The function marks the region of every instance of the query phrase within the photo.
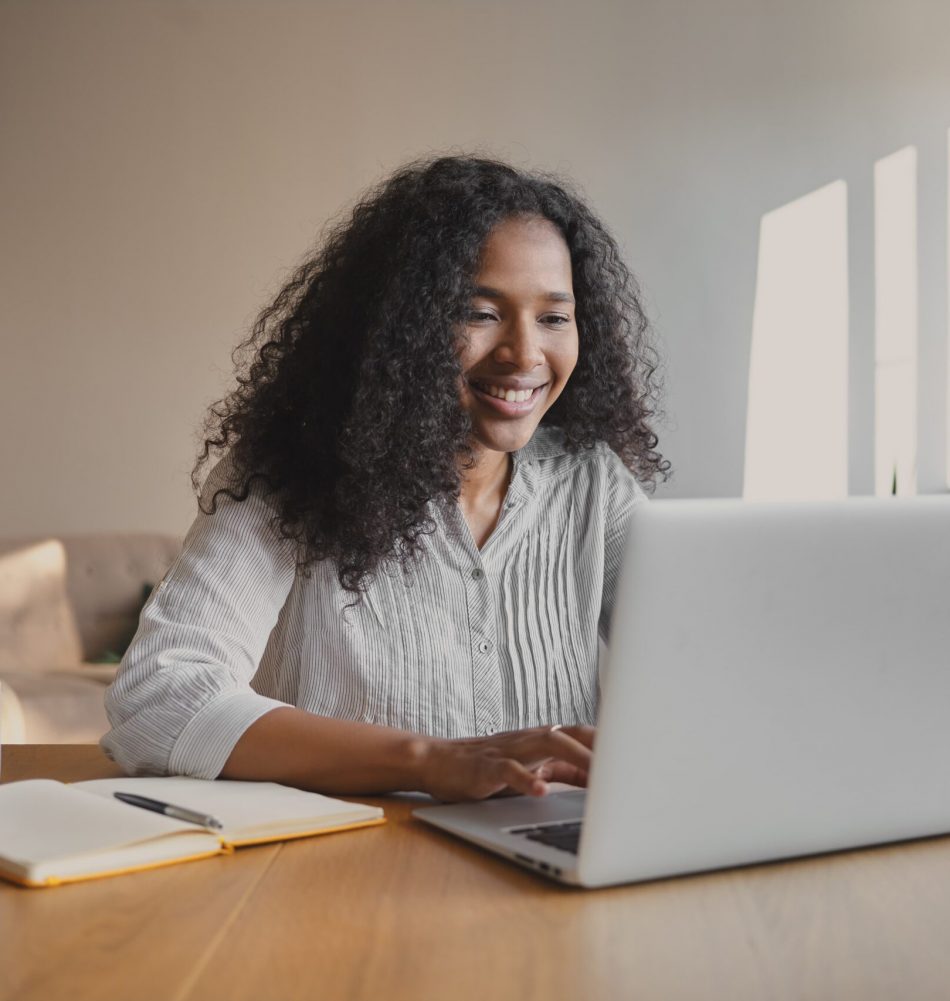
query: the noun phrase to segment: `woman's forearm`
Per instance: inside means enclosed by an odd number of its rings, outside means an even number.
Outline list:
[[[480,799],[507,790],[527,795],[544,795],[549,781],[585,785],[590,765],[594,730],[585,726],[546,726],[476,738],[434,738],[381,726],[314,715],[298,708],[282,706],[257,719],[238,740],[221,773],[222,778],[270,781],[324,793],[360,795],[400,791],[422,791],[444,800]]]
[[[288,706],[270,711],[253,723],[238,740],[220,774],[221,778],[270,781],[325,793],[364,794],[418,790],[423,787],[422,766],[430,741],[420,735],[376,725],[319,716]]]

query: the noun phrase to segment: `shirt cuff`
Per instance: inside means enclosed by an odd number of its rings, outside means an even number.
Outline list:
[[[219,775],[239,738],[259,718],[274,709],[286,706],[283,702],[245,690],[227,694],[213,700],[202,708],[189,722],[173,745],[168,764],[168,773],[207,779],[214,779]]]

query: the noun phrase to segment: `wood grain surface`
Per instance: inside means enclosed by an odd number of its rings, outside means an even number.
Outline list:
[[[243,850],[233,856],[50,890],[27,890],[0,884],[0,1000],[85,999],[143,1001],[266,1001],[272,999],[463,1001],[478,999],[715,999],[879,1001],[950,998],[950,839],[939,839],[597,891],[581,891],[556,886],[411,820],[412,797],[378,799],[389,819],[387,826]],[[3,748],[3,781],[28,777],[93,778],[115,773],[97,748]]]

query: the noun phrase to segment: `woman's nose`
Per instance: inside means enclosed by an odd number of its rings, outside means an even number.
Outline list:
[[[496,356],[499,360],[512,364],[520,371],[529,371],[544,362],[544,354],[541,347],[540,335],[533,317],[513,319],[507,326],[501,343],[496,350]]]

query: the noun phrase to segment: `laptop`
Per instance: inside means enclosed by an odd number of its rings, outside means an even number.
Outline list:
[[[919,497],[796,503],[668,500],[641,505],[631,521],[604,672],[595,753],[588,788],[417,809],[414,816],[555,880],[586,887],[597,887],[950,833],[950,497]]]

